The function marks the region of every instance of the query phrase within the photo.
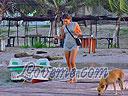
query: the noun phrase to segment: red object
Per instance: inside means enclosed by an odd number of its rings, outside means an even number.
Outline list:
[[[87,48],[88,46],[89,54],[91,52],[95,53],[96,45],[96,39],[91,37],[89,38],[82,38],[82,48]]]
[[[33,79],[32,78],[32,83],[36,83],[43,82],[45,80]]]

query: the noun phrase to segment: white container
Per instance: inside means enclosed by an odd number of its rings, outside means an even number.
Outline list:
[[[36,62],[37,66],[44,67],[51,67],[49,60],[46,58],[42,59],[38,59]]]
[[[26,62],[22,62],[22,60],[18,58],[13,58],[10,60],[10,64],[9,62],[8,68],[10,72],[11,78],[12,81],[19,80],[26,80],[23,76],[27,77],[28,76],[32,76],[31,80],[35,80],[33,79],[40,80],[49,80],[49,73],[50,75],[49,71],[45,70],[42,74],[42,70],[44,70],[44,68],[51,68],[51,67],[50,63],[48,59],[38,59],[36,62],[36,63],[32,61]],[[28,73],[28,70],[30,69],[33,70],[31,73],[32,74]],[[28,69],[26,68],[30,68]]]

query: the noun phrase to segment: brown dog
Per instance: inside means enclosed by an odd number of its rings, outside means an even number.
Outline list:
[[[115,93],[116,94],[117,94],[116,85],[115,85],[118,80],[118,82],[122,93],[123,88],[124,90],[123,83],[124,74],[123,70],[119,69],[115,69],[111,71],[110,70],[109,74],[106,78],[102,78],[99,83],[99,86],[97,87],[98,95],[102,95],[105,91],[107,88],[109,84],[113,84],[114,89]]]

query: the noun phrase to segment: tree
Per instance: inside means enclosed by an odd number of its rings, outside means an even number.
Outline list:
[[[82,7],[83,3],[84,5],[85,0],[37,0],[38,5],[39,4],[41,4],[41,6],[43,6],[42,10],[47,10],[47,14],[49,10],[50,10],[53,15],[51,15],[55,17],[54,21],[51,21],[51,29],[52,27],[51,31],[52,35],[56,34],[57,36],[57,29],[60,23],[60,19],[63,14],[65,13],[69,13],[69,14],[73,13],[79,9],[79,7]],[[53,30],[54,29],[56,30]]]
[[[4,13],[8,12],[12,13],[16,13],[14,12],[17,11],[21,13],[21,15],[27,15],[27,14],[35,12],[34,15],[38,16],[41,15],[47,15],[48,11],[51,10],[52,12],[52,16],[55,17],[55,20],[51,22],[52,26],[51,28],[52,34],[57,34],[57,28],[59,24],[60,20],[60,17],[65,13],[73,13],[77,12],[80,7],[85,6],[95,8],[93,7],[101,5],[106,9],[111,12],[116,13],[117,17],[118,17],[116,29],[113,35],[113,40],[114,40],[113,44],[115,47],[119,47],[119,37],[120,27],[120,23],[122,16],[124,13],[128,14],[128,0],[0,0],[0,16],[2,17]],[[53,29],[55,29],[54,33],[53,30]]]
[[[120,47],[119,44],[119,36],[120,28],[120,24],[122,16],[124,13],[128,14],[128,0],[109,0],[109,2],[110,8],[112,12],[116,13],[116,14],[118,18],[117,22],[116,29],[113,35],[113,43],[114,47],[120,48],[118,47]]]
[[[11,8],[12,10],[11,5],[12,4],[11,0],[0,0],[0,15],[1,21],[4,14],[4,12],[5,14],[8,9],[11,13],[12,12]]]
[[[113,46],[119,48],[119,39],[120,25],[121,19],[123,15],[124,14],[128,14],[128,0],[84,0],[86,1],[85,4],[86,6],[94,8],[92,7],[97,6],[101,5],[99,6],[101,6],[110,12],[115,13],[116,14],[118,18],[115,31],[113,34]]]

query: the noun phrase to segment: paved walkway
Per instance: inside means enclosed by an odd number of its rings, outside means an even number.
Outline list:
[[[12,88],[14,87],[10,88],[0,88],[0,96],[97,96],[97,93],[96,88],[98,84],[99,83],[95,83],[79,82],[75,84],[70,84],[66,82],[54,81],[49,81],[47,82],[43,82],[32,84],[28,83],[24,83],[24,84],[18,87]],[[113,96],[113,91],[111,87],[112,86],[110,86],[105,94],[107,94],[104,96]],[[124,90],[124,92],[122,96],[128,96],[128,90]],[[120,94],[119,96],[121,96]]]

